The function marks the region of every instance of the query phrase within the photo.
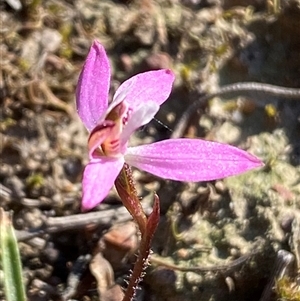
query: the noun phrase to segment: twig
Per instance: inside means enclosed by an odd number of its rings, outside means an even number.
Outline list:
[[[24,241],[30,239],[34,237],[43,235],[49,233],[53,233],[65,231],[78,229],[91,224],[96,225],[109,225],[113,223],[119,223],[127,221],[132,219],[131,215],[128,212],[125,207],[120,207],[111,209],[94,212],[85,213],[59,217],[50,217],[46,219],[42,228],[36,230],[30,231],[17,231],[16,229],[16,234],[18,241]],[[147,214],[152,210],[148,206],[144,209]]]
[[[198,110],[206,107],[209,100],[215,97],[234,93],[235,94],[239,94],[260,93],[288,99],[300,99],[300,89],[290,88],[273,85],[263,83],[249,82],[240,82],[232,84],[223,86],[217,92],[203,96],[190,105],[182,115],[177,123],[173,132],[170,138],[178,138],[182,136],[187,126],[190,116]]]
[[[75,294],[78,286],[80,282],[81,277],[90,261],[92,256],[89,254],[85,255],[79,256],[74,264],[70,273],[67,280],[67,287],[61,295],[62,300],[66,301],[73,297]]]
[[[16,234],[18,241],[24,241],[30,239],[34,237],[43,235],[49,233],[53,233],[82,228],[82,227],[93,224],[96,225],[109,225],[113,223],[119,223],[127,221],[132,219],[131,214],[122,206],[118,206],[120,207],[98,211],[59,217],[52,217],[46,218],[42,227],[41,228],[32,230],[33,231],[16,230]],[[8,188],[0,183],[0,200],[2,197],[7,203],[15,199],[12,190]],[[18,203],[29,205],[38,205],[41,201],[36,199],[18,198]],[[147,216],[153,211],[149,205],[145,205],[143,209]]]
[[[254,250],[232,261],[228,264],[223,265],[203,266],[195,266],[191,267],[181,266],[169,263],[166,262],[164,258],[159,257],[155,255],[151,255],[151,261],[154,265],[163,266],[167,268],[172,270],[176,270],[184,272],[188,272],[190,271],[198,273],[205,272],[214,272],[223,271],[228,273],[233,271],[237,269],[243,264],[250,258],[260,252],[261,251]]]

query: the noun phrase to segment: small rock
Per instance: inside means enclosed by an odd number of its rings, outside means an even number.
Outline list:
[[[145,59],[142,63],[141,66],[142,71],[154,70],[163,69],[170,69],[172,66],[172,60],[170,56],[168,54],[164,52],[159,52],[161,53],[156,53],[152,54],[146,58]]]

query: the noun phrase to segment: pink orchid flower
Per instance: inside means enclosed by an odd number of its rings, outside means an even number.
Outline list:
[[[128,140],[133,132],[150,121],[158,111],[161,104],[169,97],[174,79],[174,74],[169,70],[158,70],[138,74],[123,82],[114,95],[112,102],[108,105],[108,99],[110,83],[110,70],[108,58],[103,47],[99,42],[95,41],[91,47],[79,79],[76,94],[78,115],[90,133],[88,144],[90,161],[85,168],[83,176],[83,190],[82,209],[87,211],[103,201],[114,184],[115,180],[125,163],[163,178],[180,181],[189,181],[193,182],[214,180],[238,174],[262,165],[260,160],[244,151],[229,145],[198,139],[171,139],[135,147],[128,147]]]

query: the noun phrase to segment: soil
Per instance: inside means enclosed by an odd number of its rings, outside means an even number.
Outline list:
[[[88,161],[87,150],[88,134],[77,115],[75,105],[75,89],[80,71],[92,41],[98,39],[108,51],[112,69],[111,96],[122,82],[134,74],[152,69],[169,68],[177,74],[173,92],[154,120],[134,135],[130,144],[135,145],[169,138],[184,110],[203,95],[217,91],[221,86],[237,82],[253,81],[300,89],[300,2],[296,0],[285,1],[243,0],[134,0],[130,1],[94,0],[71,1],[67,0],[8,0],[0,2],[1,34],[1,70],[0,74],[1,128],[0,206],[6,211],[13,211],[13,222],[19,242],[28,301],[85,300],[120,301],[134,262],[139,242],[139,234],[130,216],[122,206],[116,192],[112,190],[104,202],[90,213],[80,211],[82,170]],[[134,169],[136,185],[146,211],[151,212],[154,190],[159,195],[161,203],[161,220],[153,242],[153,260],[139,286],[136,301],[187,301],[191,300],[212,301],[252,301],[299,300],[300,236],[300,99],[288,99],[257,93],[213,98],[201,113],[193,116],[184,135],[223,142],[238,146],[261,158],[266,163],[264,167],[239,176],[207,183],[182,183],[163,180]],[[6,299],[0,289],[0,300]]]

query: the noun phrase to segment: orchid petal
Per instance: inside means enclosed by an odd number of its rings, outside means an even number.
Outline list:
[[[155,115],[158,111],[160,107],[157,103],[151,101],[144,104],[141,104],[132,114],[128,122],[124,128],[121,134],[121,144],[125,144],[129,139],[130,135],[137,129],[142,126],[150,122]]]
[[[163,178],[181,181],[189,181],[193,182],[214,180],[234,175],[239,174],[253,168],[258,167],[263,165],[259,159],[245,151],[229,145],[198,139],[170,139],[151,144],[128,148],[125,156],[125,161],[131,165]]]
[[[92,160],[85,168],[83,176],[82,185],[83,189],[82,206],[82,210],[86,211],[93,208],[103,201],[113,186],[115,180],[122,168],[124,163],[124,157],[116,158],[100,157]]]
[[[76,92],[76,102],[78,114],[88,130],[91,131],[96,125],[99,119],[106,110],[108,105],[108,94],[110,83],[110,68],[108,59],[105,51],[102,45],[95,40],[90,49],[78,81]]]
[[[132,109],[135,110],[137,106],[148,101],[152,101],[160,105],[168,98],[171,92],[173,82],[175,77],[171,70],[164,69],[162,70],[156,70],[138,74],[134,76],[122,83],[116,92],[112,103],[116,102],[117,103],[125,99]]]

